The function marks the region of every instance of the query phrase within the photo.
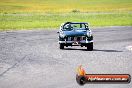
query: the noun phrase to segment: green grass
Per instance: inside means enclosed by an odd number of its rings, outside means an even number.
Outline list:
[[[40,28],[44,29],[51,28],[59,28],[60,24],[67,21],[87,22],[89,22],[91,27],[102,26],[132,26],[132,0],[0,0],[0,29],[1,31],[6,30],[11,30],[30,29],[36,29]]]
[[[118,12],[116,11],[125,12],[132,11],[132,0],[0,0],[0,12],[48,12],[46,13],[51,12],[72,12],[74,10],[78,10],[82,12]]]
[[[3,24],[0,27],[0,29],[6,30],[9,29],[15,29],[13,30],[19,29],[23,29],[40,28],[59,28],[60,24],[63,22],[70,21],[85,22],[89,22],[91,26],[118,26],[116,25],[121,26],[128,26],[132,25],[132,19],[131,21],[132,15],[132,14],[124,13],[110,13],[112,14],[105,13],[107,14],[101,13],[89,13],[91,14],[83,13],[75,13],[59,14],[47,14],[43,13],[42,15],[42,13],[38,14],[33,13],[31,14],[0,14],[0,24]]]

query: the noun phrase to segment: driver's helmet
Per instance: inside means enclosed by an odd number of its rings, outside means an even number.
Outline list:
[[[70,28],[70,24],[66,24],[65,26],[66,28]]]

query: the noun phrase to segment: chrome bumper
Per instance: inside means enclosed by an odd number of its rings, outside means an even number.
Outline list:
[[[83,40],[81,41],[59,41],[59,43],[66,43],[64,44],[69,43],[79,43],[77,44],[86,43],[92,43],[93,41],[94,40],[88,41]]]

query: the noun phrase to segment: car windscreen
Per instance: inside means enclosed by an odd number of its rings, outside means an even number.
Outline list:
[[[87,24],[77,23],[72,23],[70,24],[65,24],[63,28],[64,31],[70,31],[74,29],[77,30],[86,30],[88,28]]]

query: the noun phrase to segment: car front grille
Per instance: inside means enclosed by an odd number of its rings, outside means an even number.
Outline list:
[[[66,37],[66,41],[77,41],[86,40],[86,37],[85,36],[81,36],[79,37]]]

